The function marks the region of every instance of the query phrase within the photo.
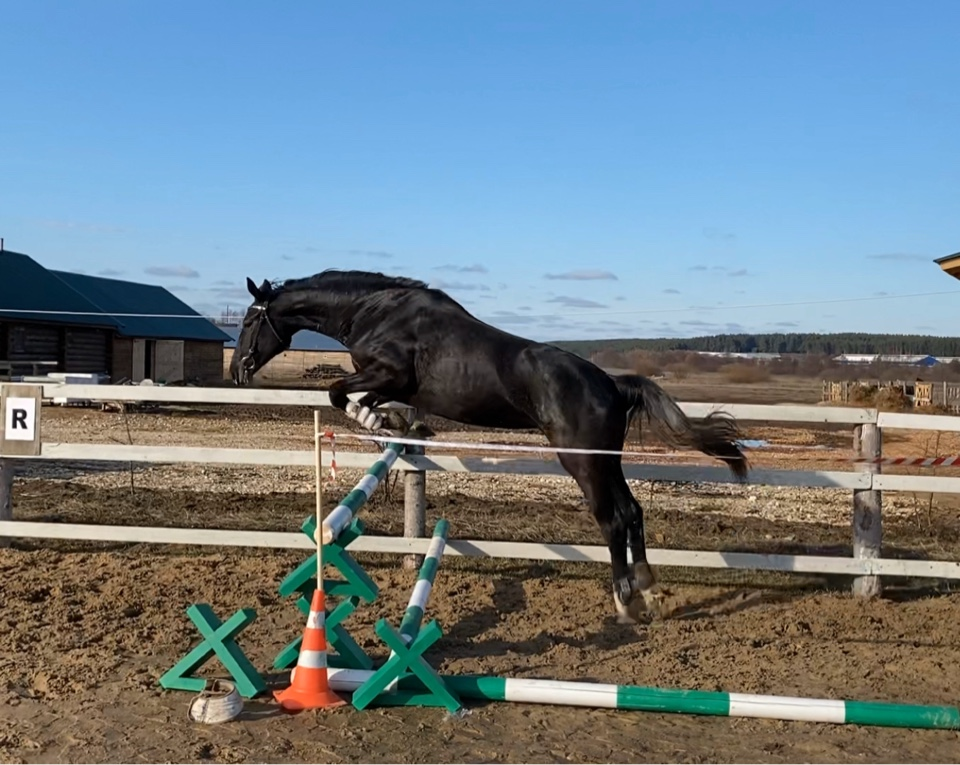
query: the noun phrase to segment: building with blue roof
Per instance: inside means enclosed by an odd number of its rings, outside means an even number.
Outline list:
[[[25,254],[0,249],[0,374],[16,375],[55,372],[98,373],[115,382],[149,379],[167,383],[183,381],[199,384],[216,384],[224,380],[224,344],[234,339],[163,287],[128,281],[47,269]]]

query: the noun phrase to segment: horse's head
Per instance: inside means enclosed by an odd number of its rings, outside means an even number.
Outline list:
[[[258,288],[251,279],[247,278],[247,288],[254,299],[245,316],[230,366],[231,376],[236,385],[247,385],[253,375],[273,358],[288,347],[295,331],[270,302],[277,294],[271,284],[265,280]]]

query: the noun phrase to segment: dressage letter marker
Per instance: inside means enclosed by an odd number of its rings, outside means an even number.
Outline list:
[[[0,454],[12,456],[38,456],[40,452],[40,408],[42,389],[37,386],[16,384],[0,386],[0,411],[2,411],[3,427],[0,443]]]
[[[7,401],[5,424],[5,440],[32,441],[35,435],[36,402],[32,399],[17,397],[18,398],[9,397]]]

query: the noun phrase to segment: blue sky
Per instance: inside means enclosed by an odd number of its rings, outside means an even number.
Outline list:
[[[956,54],[958,2],[677,0],[618,2],[244,2],[1,1],[0,37],[0,233],[9,249],[28,253],[44,265],[164,284],[203,313],[246,306],[245,279],[300,277],[333,267],[355,267],[425,278],[497,326],[539,339],[690,335],[727,331],[863,331],[956,334],[960,286],[930,261],[960,249],[960,62]]]

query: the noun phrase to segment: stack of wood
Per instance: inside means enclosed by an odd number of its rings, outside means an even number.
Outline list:
[[[322,363],[308,369],[302,375],[303,379],[314,379],[314,380],[343,377],[347,375],[347,371],[343,369],[340,365]]]

